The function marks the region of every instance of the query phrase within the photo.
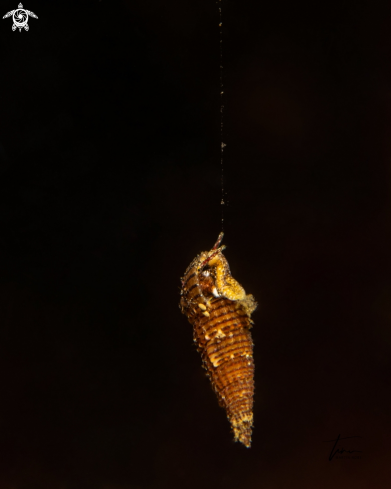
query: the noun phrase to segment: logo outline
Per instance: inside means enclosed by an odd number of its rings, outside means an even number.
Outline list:
[[[38,19],[37,15],[31,11],[24,9],[22,3],[19,3],[17,9],[7,12],[3,17],[3,19],[7,18],[12,16],[13,21],[12,30],[15,31],[18,27],[20,33],[23,27],[27,31],[29,30],[28,21],[29,16]]]

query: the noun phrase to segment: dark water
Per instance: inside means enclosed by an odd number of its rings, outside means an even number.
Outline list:
[[[0,488],[8,489],[263,488],[384,488],[389,486],[391,342],[391,137],[390,6],[378,2],[321,4],[223,1],[225,102],[225,245],[232,273],[261,304],[254,316],[256,382],[253,445],[250,450],[233,443],[229,425],[211,389],[194,346],[191,328],[178,309],[180,278],[197,252],[210,249],[220,232],[219,45],[217,4],[210,2],[38,2],[23,5],[39,17],[29,19],[29,31],[12,31],[12,18],[1,21],[0,216]],[[17,6],[8,0],[2,4],[3,15]],[[337,435],[339,452],[329,461]]]

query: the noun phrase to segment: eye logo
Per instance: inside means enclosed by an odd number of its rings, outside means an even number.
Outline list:
[[[38,19],[37,15],[32,12],[28,10],[24,9],[22,3],[19,3],[18,8],[9,12],[3,16],[3,19],[7,18],[12,16],[13,20],[12,30],[15,31],[18,27],[20,32],[23,27],[27,31],[29,30],[28,21],[29,16]]]

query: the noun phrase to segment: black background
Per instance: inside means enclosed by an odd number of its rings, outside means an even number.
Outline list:
[[[25,0],[24,7],[36,13],[40,19],[29,18],[30,31],[12,31],[12,18],[1,20],[0,193],[0,489],[25,489],[260,488],[384,488],[389,486],[391,341],[391,7],[384,2],[266,2],[223,0],[223,44],[225,95],[225,242],[232,273],[261,304],[254,316],[256,384],[252,449],[233,443],[229,425],[209,385],[193,343],[191,327],[178,308],[180,278],[196,254],[211,247],[221,229],[219,51],[218,5],[213,0],[50,2]],[[360,459],[328,460],[332,440],[338,436],[361,436],[339,446],[362,451]],[[9,0],[1,2],[2,16],[18,4]]]

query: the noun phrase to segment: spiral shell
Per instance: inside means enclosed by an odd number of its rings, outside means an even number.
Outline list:
[[[250,448],[253,422],[254,367],[253,356],[253,344],[250,331],[252,325],[251,316],[257,305],[252,295],[247,295],[241,285],[231,276],[228,263],[222,252],[226,246],[218,247],[223,237],[222,232],[214,246],[209,252],[203,252],[194,259],[187,269],[182,280],[180,308],[194,328],[194,340],[202,357],[204,367],[216,393],[220,404],[225,409],[234,433],[235,441],[239,441]]]

